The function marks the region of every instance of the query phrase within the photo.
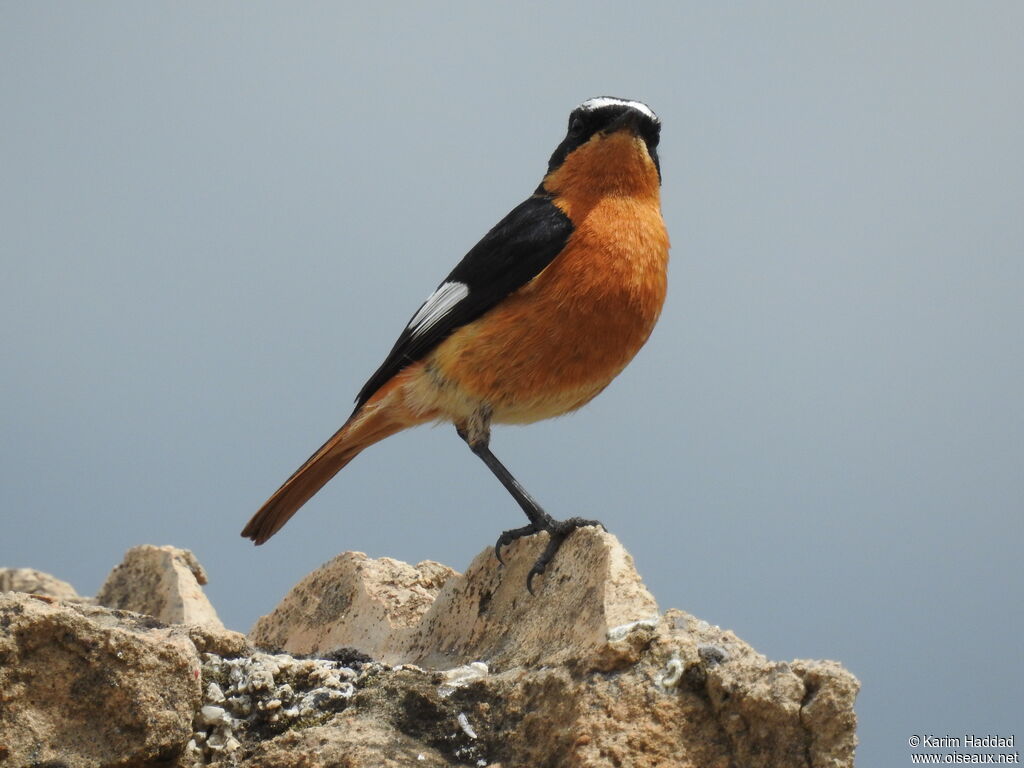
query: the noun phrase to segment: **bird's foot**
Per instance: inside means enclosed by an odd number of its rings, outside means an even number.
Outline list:
[[[535,595],[532,584],[535,577],[544,573],[546,569],[567,537],[577,528],[589,526],[596,526],[606,530],[603,524],[598,521],[575,517],[562,521],[552,520],[552,526],[548,528],[549,540],[544,550],[532,567],[527,577],[527,588],[531,595]]]
[[[495,555],[501,565],[505,564],[501,556],[501,549],[519,538],[543,531],[548,531],[549,537],[547,545],[530,570],[527,577],[527,588],[531,595],[535,594],[533,587],[533,581],[536,576],[543,574],[566,538],[577,528],[588,526],[595,526],[605,530],[605,526],[599,521],[575,517],[560,521],[549,518],[540,525],[532,524],[503,532],[495,545]]]
[[[495,556],[499,563],[502,568],[505,564],[501,552],[502,548],[507,546],[522,537],[531,535],[544,529],[531,524],[519,528],[507,530],[500,535],[494,547]]]

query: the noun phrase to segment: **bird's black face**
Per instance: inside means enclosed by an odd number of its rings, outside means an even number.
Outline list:
[[[657,151],[657,147],[660,137],[660,121],[651,109],[641,102],[608,97],[589,99],[571,112],[569,119],[567,135],[550,157],[548,169],[549,174],[561,166],[567,156],[576,149],[590,141],[596,134],[610,134],[628,127],[643,140],[660,177],[660,166]]]

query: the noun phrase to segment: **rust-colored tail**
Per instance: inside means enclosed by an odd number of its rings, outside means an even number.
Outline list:
[[[259,546],[272,536],[314,495],[336,474],[367,447],[397,432],[421,422],[421,419],[411,420],[403,413],[404,409],[390,407],[388,395],[394,388],[385,387],[361,408],[272,495],[246,525],[241,535],[251,539]]]

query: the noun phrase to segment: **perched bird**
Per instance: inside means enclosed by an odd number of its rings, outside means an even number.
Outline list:
[[[530,423],[576,410],[596,396],[619,374],[649,337],[659,315],[666,292],[669,241],[660,210],[659,117],[643,102],[601,96],[584,102],[570,113],[567,134],[552,155],[540,186],[477,243],[413,315],[384,362],[358,393],[355,409],[345,424],[270,497],[241,533],[261,545],[342,468],[367,447],[402,430],[428,422],[453,422],[458,434],[495,475],[527,515],[530,524],[501,533],[494,550],[500,562],[502,547],[521,537],[546,530],[551,538],[528,575],[527,588],[533,592],[533,578],[543,572],[566,537],[577,527],[601,523],[574,517],[560,522],[548,515],[489,450],[491,423]]]

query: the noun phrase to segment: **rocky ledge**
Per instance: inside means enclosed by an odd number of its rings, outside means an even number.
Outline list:
[[[79,598],[68,584],[28,569],[1,571],[0,622],[0,768],[92,768],[98,766],[244,766],[280,768],[427,766],[689,768],[852,768],[858,681],[836,661],[771,662],[730,632],[675,609],[661,614],[614,535],[583,528],[566,542],[533,598],[524,588],[526,574],[544,542],[537,536],[511,546],[502,569],[488,548],[461,574],[435,562],[412,565],[345,552],[307,577],[247,637],[223,628],[201,589],[206,576],[191,553],[168,546],[131,549],[94,600]]]

